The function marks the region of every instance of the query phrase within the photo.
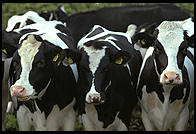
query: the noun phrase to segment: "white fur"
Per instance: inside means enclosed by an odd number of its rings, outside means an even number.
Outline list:
[[[187,30],[187,34],[189,37],[193,35],[194,35],[194,21],[193,23],[192,18],[189,18],[183,21],[178,21],[182,26],[184,30]]]
[[[146,92],[146,86],[144,86],[142,90],[143,92],[142,98],[140,102],[141,103],[142,113],[142,119],[146,130],[150,131],[155,130],[167,130],[174,127],[174,128],[177,127],[178,121],[179,119],[180,121],[183,117],[184,121],[180,124],[179,124],[182,128],[179,130],[184,130],[186,122],[187,122],[188,118],[187,114],[189,113],[184,114],[184,110],[188,109],[188,105],[181,104],[183,99],[180,100],[180,106],[179,104],[176,108],[174,105],[175,100],[173,103],[171,103],[169,101],[170,90],[166,90],[169,92],[164,92],[164,99],[165,97],[164,103],[161,102],[155,92],[149,93]],[[152,94],[156,97],[152,100],[155,104],[155,107],[153,108],[150,107],[148,101],[150,93],[151,94]],[[184,92],[185,94],[185,90],[184,88]],[[176,101],[178,101],[177,99]]]
[[[19,16],[20,15],[15,15],[11,17],[8,21],[8,27],[7,25],[6,31],[12,31],[13,29],[16,24],[16,23],[20,22],[21,23],[19,27],[20,28],[24,27],[26,24],[26,22],[24,22],[28,19],[31,19],[32,20],[36,23],[41,21],[45,21],[45,19],[40,16],[39,15],[39,14],[33,11],[29,11],[27,12],[23,15]]]
[[[98,119],[98,115],[94,105],[92,104],[85,104],[85,108],[86,114],[83,114],[82,117],[84,127],[86,131],[127,131],[127,128],[123,122],[122,124],[122,122],[117,116],[118,116],[118,112],[117,114],[113,123],[108,126],[108,127],[104,129],[103,126],[103,122],[99,121]]]
[[[68,105],[60,111],[59,107],[56,105],[55,104],[52,110],[48,116],[46,120],[45,115],[45,113],[40,111],[41,110],[37,107],[37,103],[36,106],[36,112],[32,113],[29,110],[25,105],[22,105],[20,106],[18,111],[17,112],[17,119],[19,126],[19,130],[23,131],[27,131],[31,130],[31,127],[33,127],[33,130],[40,131],[56,131],[60,129],[68,131],[73,131],[74,129],[76,114],[73,108],[73,107],[75,103],[75,99],[73,99],[73,101]]]

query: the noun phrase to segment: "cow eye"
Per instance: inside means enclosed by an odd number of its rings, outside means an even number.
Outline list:
[[[161,51],[159,50],[161,49],[155,48],[155,51],[154,49],[155,54],[160,54]]]
[[[110,70],[107,68],[105,68],[101,71],[104,72],[108,72]]]
[[[13,61],[13,66],[15,70],[18,70],[19,68],[19,63],[17,61]]]
[[[187,53],[187,48],[183,48],[181,51],[182,53],[186,55]]]
[[[44,61],[40,61],[36,63],[36,66],[39,68],[43,68],[45,65]]]

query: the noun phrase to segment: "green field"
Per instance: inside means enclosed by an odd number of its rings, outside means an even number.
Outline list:
[[[69,15],[79,12],[81,12],[98,9],[99,8],[105,7],[122,6],[134,4],[135,5],[148,5],[145,3],[66,3],[68,4],[62,3],[3,3],[2,6],[2,29],[5,29],[7,26],[7,22],[8,20],[11,16],[27,12],[27,11],[31,10],[39,12],[46,10],[52,10],[56,9],[58,5],[64,5],[65,9]],[[137,130],[143,131],[144,129],[141,119],[141,114],[139,110],[137,110],[139,109],[135,110],[133,116],[131,120],[131,125],[129,129],[129,130],[134,131],[139,131]],[[10,114],[9,113],[8,118],[7,129],[10,131],[14,130],[18,130],[17,122],[14,116]],[[176,3],[174,4],[184,9],[192,15],[194,15],[194,3]],[[187,130],[190,131],[194,131],[194,119],[191,119],[188,124],[187,126]],[[75,130],[83,130],[83,129],[82,125],[77,122],[76,125]],[[149,3],[152,4],[157,4],[155,3]]]

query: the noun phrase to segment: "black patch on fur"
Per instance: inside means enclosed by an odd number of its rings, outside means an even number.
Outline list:
[[[64,43],[65,41],[65,43],[68,47],[72,49],[76,48],[76,45],[72,37],[70,36],[65,36],[65,35],[61,33],[57,33],[57,35]]]
[[[59,24],[54,27],[63,33],[68,34],[66,35],[71,36],[71,32],[65,25]]]
[[[93,37],[93,36],[101,33],[105,31],[100,27],[97,28],[90,34],[85,38],[89,38]],[[90,31],[92,31],[91,29]]]
[[[34,24],[35,22],[33,20],[27,19],[26,24],[27,25]]]
[[[23,35],[27,33],[33,32],[37,32],[39,30],[35,29],[23,29],[25,30],[21,30],[20,33]]]

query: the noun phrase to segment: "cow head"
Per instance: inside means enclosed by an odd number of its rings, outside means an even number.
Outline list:
[[[11,62],[10,74],[12,85],[10,88],[11,95],[17,97],[19,101],[25,101],[35,97],[37,95],[43,90],[41,89],[46,89],[49,84],[51,79],[52,67],[53,63],[52,61],[55,56],[60,50],[61,49],[57,47],[52,45],[48,42],[47,41],[43,41],[41,37],[38,35],[31,35],[31,34],[27,36],[21,41],[21,47],[14,53],[12,63]]]
[[[99,104],[104,102],[106,93],[112,83],[112,74],[117,73],[114,69],[116,66],[116,68],[121,67],[127,63],[130,59],[132,56],[131,54],[125,51],[120,50],[115,52],[113,51],[108,47],[107,46],[104,41],[91,41],[84,43],[82,47],[79,52],[69,51],[71,50],[65,50],[67,55],[64,61],[64,64],[77,62],[79,74],[78,84],[78,88],[83,91],[85,97],[84,98],[87,103]]]
[[[2,60],[4,60],[4,59],[12,57],[14,53],[19,47],[19,46],[18,42],[20,38],[20,37],[23,35],[12,31],[10,32],[8,32],[4,30],[2,30]]]
[[[184,66],[184,61],[185,57],[187,54],[187,48],[193,43],[187,35],[186,31],[185,31],[180,23],[173,21],[163,21],[157,28],[154,32],[153,35],[149,35],[145,33],[142,33],[139,35],[145,37],[143,38],[142,39],[149,44],[154,47],[153,55],[154,57],[155,68],[158,75],[160,79],[160,83],[167,85],[171,85],[172,86],[180,84],[183,82],[182,70]]]

